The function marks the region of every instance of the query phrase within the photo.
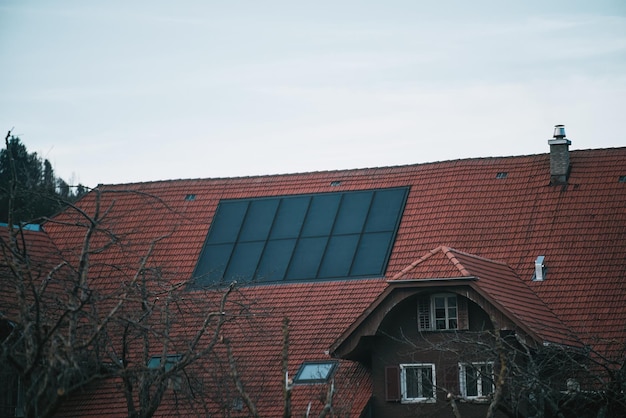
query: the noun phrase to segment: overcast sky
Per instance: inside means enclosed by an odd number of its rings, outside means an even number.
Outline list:
[[[183,178],[225,177],[395,165],[465,158],[545,153],[555,124],[565,124],[573,150],[626,146],[626,0],[510,1],[340,1],[190,1],[0,0],[0,128],[20,137],[29,149],[51,160],[58,176],[93,187],[100,183],[116,183]]]

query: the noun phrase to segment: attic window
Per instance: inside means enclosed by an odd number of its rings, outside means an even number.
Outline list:
[[[246,281],[264,282],[315,280],[326,280],[383,276],[407,195],[408,188],[384,189],[249,199],[223,200],[219,204],[194,273],[195,286],[203,286],[218,282]]]
[[[324,383],[328,382],[335,372],[339,362],[333,361],[316,361],[314,362],[304,362],[300,367],[293,381],[294,384],[307,384]]]
[[[496,175],[496,179],[503,179],[507,178],[508,174],[508,172],[498,172]]]
[[[186,201],[194,201],[196,199],[196,195],[194,194],[187,194],[184,199]]]
[[[440,331],[462,329],[467,329],[467,304],[465,298],[459,297],[455,294],[451,293],[440,293],[427,296],[423,296],[418,299],[417,304],[418,329],[421,331]]]
[[[626,175],[622,176],[621,175],[618,179],[618,182],[621,183],[626,183]]]
[[[341,185],[341,181],[332,181],[330,184],[331,187],[335,187]]]

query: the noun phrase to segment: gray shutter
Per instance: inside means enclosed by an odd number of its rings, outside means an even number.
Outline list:
[[[457,303],[458,329],[461,330],[465,330],[469,329],[468,308],[468,303],[466,298],[457,294]]]
[[[430,300],[430,298],[426,296],[427,297],[420,297],[417,304],[418,316],[418,328],[420,331],[425,330],[430,330],[431,328]]]

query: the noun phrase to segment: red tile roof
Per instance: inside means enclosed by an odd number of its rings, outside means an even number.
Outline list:
[[[533,291],[527,281],[522,280],[511,267],[506,264],[487,259],[446,247],[442,246],[429,252],[394,276],[391,280],[396,281],[422,279],[449,279],[465,277],[477,279],[468,282],[470,286],[476,290],[509,318],[515,322],[519,328],[525,330],[541,343],[555,343],[576,346],[581,345],[577,338]]]
[[[102,211],[108,211],[102,227],[117,234],[119,247],[94,257],[94,266],[107,274],[109,287],[124,278],[125,269],[110,271],[106,265],[127,263],[130,272],[152,241],[159,238],[152,260],[177,281],[190,278],[219,201],[227,199],[407,186],[411,187],[385,277],[392,278],[434,248],[442,249],[432,256],[431,267],[446,277],[469,274],[478,276],[479,289],[547,340],[551,334],[536,321],[536,308],[552,322],[573,330],[588,345],[599,339],[626,340],[626,184],[617,182],[626,173],[626,148],[571,151],[571,172],[567,186],[550,186],[549,155],[472,159],[393,167],[237,178],[180,180],[101,186]],[[290,371],[293,375],[301,361],[325,358],[325,351],[387,286],[385,278],[334,282],[280,284],[243,288],[240,293],[267,313],[254,319],[264,332],[259,335],[234,334],[236,353],[246,365],[245,377],[263,385],[263,416],[274,416],[280,406],[280,324],[284,315],[291,319]],[[86,221],[68,210],[44,226],[52,240],[71,257],[82,244],[80,230],[67,224]],[[346,372],[358,366],[343,362],[337,376],[349,385],[369,386],[366,374],[351,375]],[[544,254],[547,273],[544,282],[531,282],[536,257]],[[93,214],[96,192],[92,192],[78,203],[83,210]],[[351,400],[357,411],[367,400],[369,391]],[[418,262],[411,271],[418,278],[434,274],[420,270]],[[308,402],[295,396],[298,409]],[[528,302],[523,304],[518,292],[528,295]],[[495,178],[498,172],[508,172],[507,178]],[[187,194],[195,194],[195,201],[184,200]],[[333,181],[341,181],[339,186],[330,186]],[[104,243],[104,232],[97,236]]]

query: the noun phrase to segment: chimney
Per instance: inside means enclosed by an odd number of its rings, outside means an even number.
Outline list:
[[[555,125],[553,139],[547,141],[550,146],[550,185],[566,185],[570,167],[569,148],[571,141],[566,138],[564,125]]]

